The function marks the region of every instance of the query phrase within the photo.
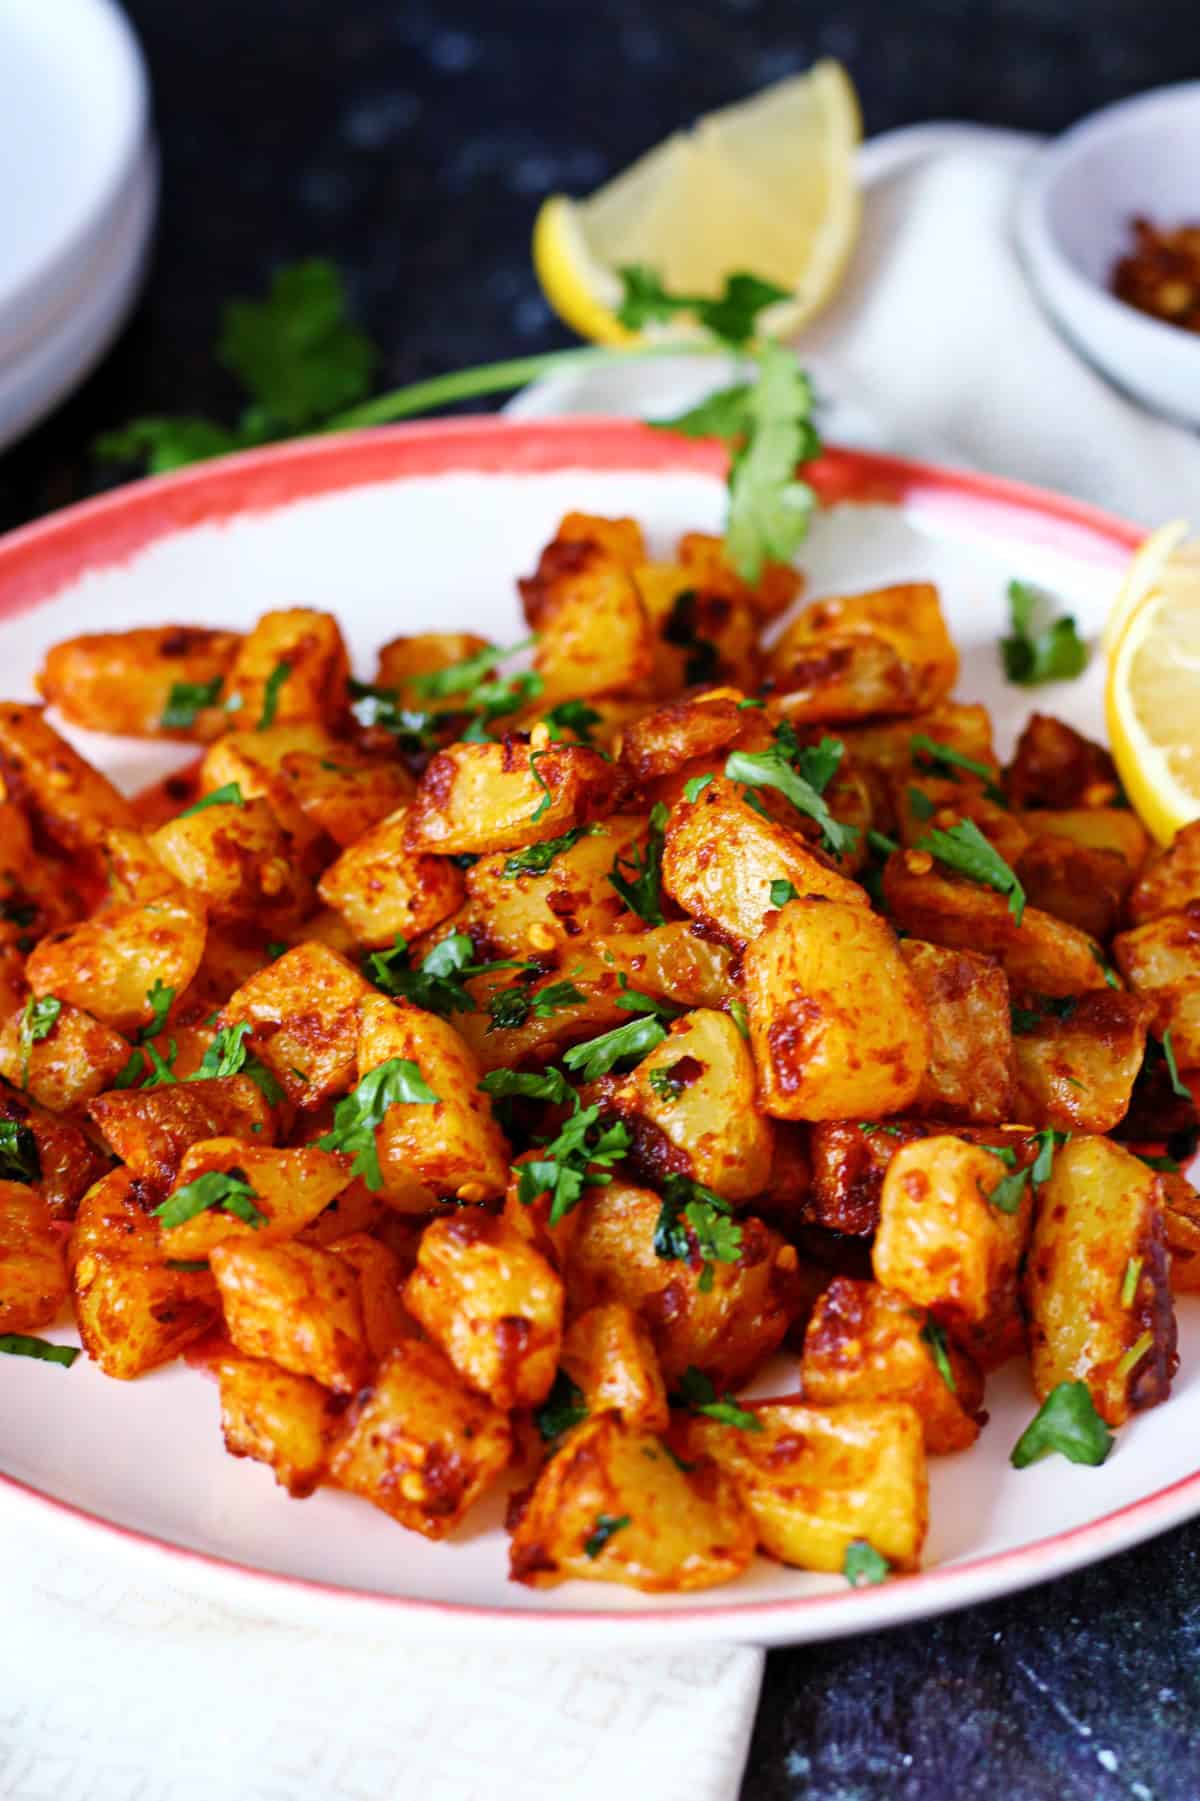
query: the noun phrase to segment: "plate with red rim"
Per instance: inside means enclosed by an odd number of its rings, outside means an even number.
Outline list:
[[[72,1369],[0,1356],[0,1527],[134,1562],[176,1586],[290,1619],[367,1616],[418,1635],[588,1647],[715,1640],[786,1643],[876,1628],[984,1599],[1088,1564],[1200,1512],[1200,1300],[1179,1302],[1181,1364],[1171,1399],[1123,1428],[1109,1462],[1094,1470],[1051,1457],[1018,1473],[1008,1454],[1036,1408],[1025,1366],[1017,1359],[988,1379],[989,1424],[971,1452],[931,1461],[930,1535],[923,1572],[853,1591],[842,1578],[782,1568],[763,1559],[732,1585],[683,1596],[644,1595],[596,1582],[535,1591],[508,1582],[502,1495],[484,1500],[451,1540],[431,1545],[358,1499],[327,1489],[300,1504],[287,1498],[265,1468],[224,1454],[214,1386],[182,1362],[126,1385],[108,1380],[83,1358]],[[523,635],[515,588],[567,509],[635,515],[660,556],[683,529],[720,529],[725,499],[720,449],[617,420],[519,421],[491,418],[412,425],[269,448],[127,487],[0,539],[0,640],[7,694],[23,699],[46,647],[77,631],[173,621],[244,628],[267,607],[324,606],[339,615],[359,674],[371,676],[375,647],[400,632],[460,625],[504,643]],[[1005,482],[835,449],[811,470],[822,504],[801,557],[810,597],[916,578],[936,581],[963,663],[957,693],[991,708],[1002,755],[1035,707],[1101,734],[1103,685],[1097,659],[1081,680],[1029,692],[1005,684],[995,648],[1006,627],[1005,586],[1015,575],[1051,588],[1094,640],[1140,531],[1073,501]],[[190,751],[69,731],[74,742],[123,786],[133,789],[178,765]],[[754,1394],[795,1392],[797,1360],[784,1354],[754,1383]],[[68,1323],[47,1336],[76,1341]]]

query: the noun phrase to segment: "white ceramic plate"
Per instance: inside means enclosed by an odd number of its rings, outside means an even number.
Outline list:
[[[786,1642],[890,1624],[1047,1578],[1119,1549],[1200,1511],[1200,1307],[1181,1306],[1181,1367],[1173,1399],[1129,1425],[1103,1468],[1079,1468],[1055,1457],[1017,1474],[1007,1453],[1035,1409],[1024,1367],[1016,1361],[988,1382],[989,1425],[971,1453],[934,1461],[926,1573],[867,1590],[764,1562],[730,1588],[671,1599],[578,1582],[544,1593],[508,1583],[500,1500],[480,1508],[453,1542],[432,1546],[358,1500],[327,1491],[301,1504],[285,1498],[266,1469],[223,1454],[214,1385],[179,1364],[129,1385],[107,1381],[82,1359],[72,1370],[0,1357],[0,1530],[86,1536],[97,1554],[171,1565],[172,1581],[309,1623],[382,1606],[418,1633],[565,1645],[729,1639]],[[7,693],[24,694],[45,647],[79,629],[173,620],[244,627],[265,607],[305,604],[335,609],[364,673],[379,642],[398,632],[458,623],[505,641],[522,632],[513,588],[568,507],[637,515],[660,552],[683,527],[717,528],[724,508],[717,453],[624,423],[573,420],[529,425],[496,420],[407,428],[254,454],[131,488],[54,518],[0,543],[0,651]],[[1008,486],[863,456],[832,453],[816,473],[828,506],[805,553],[810,595],[921,576],[938,582],[964,662],[959,692],[991,706],[1006,751],[1029,701],[999,678],[996,656],[1006,582],[1015,574],[1051,585],[1094,633],[1137,533],[1074,504]],[[71,734],[116,778],[130,786],[160,771],[177,752]],[[1101,718],[1098,670],[1081,682],[1036,693],[1036,703],[1095,731]],[[795,1362],[782,1357],[759,1390],[791,1388]]]

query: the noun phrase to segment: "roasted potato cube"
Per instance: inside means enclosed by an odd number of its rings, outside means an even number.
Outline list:
[[[904,845],[917,848],[933,829],[950,830],[965,819],[974,823],[1006,862],[1014,866],[1028,850],[1034,838],[1031,829],[989,793],[982,782],[970,777],[956,780],[927,773],[919,764],[901,776],[889,778],[890,803],[898,835]],[[1069,848],[1064,840],[1059,841],[1059,855],[1065,855]]]
[[[331,1239],[327,1247],[357,1273],[366,1339],[373,1358],[380,1362],[402,1341],[415,1335],[416,1328],[403,1303],[402,1291],[404,1267],[395,1251],[364,1229]]]
[[[614,784],[613,767],[595,750],[575,743],[549,743],[542,751],[511,740],[501,743],[457,743],[435,754],[427,765],[409,813],[405,837],[410,850],[450,854],[510,850],[555,837],[605,812]]]
[[[654,666],[654,638],[637,588],[628,569],[598,544],[579,542],[573,567],[556,578],[542,597],[534,662],[545,683],[538,703],[549,707],[564,699],[619,692],[635,686],[649,676]]]
[[[556,970],[532,984],[514,982],[511,972],[495,972],[471,984],[478,1003],[476,1012],[456,1015],[456,1026],[483,1070],[553,1061],[571,1044],[630,1021],[630,1012],[619,1004],[624,992],[620,987],[618,966],[605,966],[594,952],[588,951],[572,957],[568,965],[570,984],[582,998],[561,1003],[562,975]],[[545,1006],[544,1016],[537,1011],[547,989],[559,990]],[[504,1026],[504,1018],[520,1019],[520,1024]],[[498,1008],[494,1020],[490,1010],[493,1000]]]
[[[66,1113],[79,1108],[110,1086],[129,1062],[132,1048],[124,1037],[79,1009],[62,1003],[46,1035],[31,1043],[22,1028],[27,1009],[23,1006],[0,1026],[0,1075],[27,1093],[38,1105],[56,1113]]]
[[[1110,805],[1119,792],[1115,769],[1109,752],[1086,738],[1063,720],[1036,713],[1031,716],[1023,730],[1004,782],[1012,805],[1019,808],[1073,809],[1078,807]]]
[[[926,1450],[933,1455],[968,1449],[980,1434],[983,1379],[968,1354],[947,1339],[941,1347],[954,1384],[952,1388],[934,1355],[928,1316],[901,1296],[871,1282],[838,1275],[818,1299],[805,1334],[801,1382],[806,1399],[823,1406],[846,1402],[893,1401],[909,1403],[921,1420]]]
[[[1160,1177],[1164,1206],[1164,1231],[1169,1254],[1169,1273],[1171,1288],[1174,1293],[1200,1293],[1200,1194],[1181,1172],[1163,1172]]]
[[[145,906],[112,903],[92,918],[40,941],[26,962],[26,977],[35,996],[53,995],[88,1013],[117,1032],[129,1034],[152,1021],[155,1009],[148,993],[155,981],[181,995],[197,972],[203,952],[206,928],[204,907],[181,891],[175,896],[163,896]]]
[[[572,1578],[618,1582],[645,1592],[688,1592],[728,1581],[746,1569],[754,1553],[754,1529],[732,1481],[711,1464],[686,1474],[653,1435],[624,1422],[616,1412],[605,1412],[578,1427],[547,1464],[522,1509],[510,1546],[510,1572],[513,1579],[534,1587],[549,1587]]]
[[[930,1036],[929,1066],[913,1107],[916,1112],[946,1120],[991,1123],[1010,1118],[1012,1083],[1012,1051],[1008,983],[1003,971],[991,958],[910,938],[901,942],[900,951],[918,987],[928,1016]]]
[[[968,879],[948,876],[927,851],[907,850],[890,855],[884,869],[883,890],[886,909],[897,926],[909,934],[951,948],[966,949],[998,958],[1012,987],[1057,997],[1106,986],[1104,954],[1096,941],[1069,924],[1027,904],[1019,926],[1004,895]]]
[[[321,825],[306,812],[299,787],[289,779],[283,767],[289,757],[306,756],[336,763],[348,753],[345,745],[315,721],[275,724],[261,731],[249,730],[229,733],[208,748],[202,764],[200,785],[205,795],[235,785],[245,801],[266,800],[290,840],[303,872],[311,877],[328,861],[333,849]]]
[[[1167,914],[1118,936],[1111,945],[1115,964],[1135,992],[1151,1000],[1154,1010],[1150,1028],[1160,1040],[1169,1030],[1177,1066],[1184,1069],[1200,1068],[1200,908],[1177,914]]]
[[[990,715],[982,705],[946,701],[933,710],[918,717],[849,728],[840,732],[855,763],[869,767],[888,779],[890,786],[913,776],[913,738],[919,734],[988,766],[998,781],[1001,770],[994,750]]]
[[[250,1024],[249,1045],[276,1077],[291,1100],[307,1108],[346,1091],[354,1083],[361,1003],[376,991],[343,957],[319,943],[303,943],[288,951],[240,986],[230,997],[220,1015],[219,1026],[229,1029],[244,1020]]]
[[[527,1241],[487,1214],[472,1209],[432,1222],[421,1237],[415,1269],[404,1288],[404,1304],[468,1382],[503,1411],[540,1404],[553,1386],[562,1339],[563,1285],[559,1275]]]
[[[1146,829],[1128,807],[1091,806],[1065,809],[1040,809],[1032,812],[1024,822],[1034,834],[1059,836],[1085,849],[1115,853],[1124,861],[1134,876],[1141,870],[1149,852],[1151,840]]]
[[[250,1238],[260,1247],[292,1238],[317,1217],[350,1181],[347,1159],[312,1146],[282,1150],[232,1137],[213,1137],[191,1144],[184,1154],[169,1199],[210,1173],[235,1173],[253,1189],[253,1207],[265,1218],[253,1225],[221,1207],[210,1207],[177,1225],[162,1228],[162,1246],[173,1260],[205,1259],[217,1243]]]
[[[600,1304],[579,1315],[564,1336],[560,1360],[562,1369],[582,1393],[589,1414],[615,1410],[626,1424],[649,1432],[664,1432],[669,1424],[669,1409],[665,1385],[648,1328],[628,1307],[621,1303]]]
[[[276,1482],[295,1498],[311,1496],[324,1477],[341,1414],[334,1397],[312,1380],[232,1349],[221,1353],[212,1365],[219,1381],[223,1437],[228,1454],[265,1463],[275,1472]]]
[[[74,1121],[49,1112],[0,1078],[0,1119],[17,1128],[17,1142],[7,1155],[10,1171],[15,1161],[24,1163],[29,1177],[36,1181],[55,1221],[73,1219],[81,1196],[109,1168],[109,1160]]]
[[[357,755],[341,744],[334,760],[304,749],[287,752],[279,766],[279,774],[309,822],[342,849],[350,845],[411,798],[416,784],[402,764]]]
[[[1033,1377],[1041,1401],[1061,1382],[1083,1380],[1097,1410],[1110,1426],[1120,1426],[1133,1412],[1166,1400],[1177,1364],[1175,1319],[1170,1291],[1162,1186],[1156,1174],[1129,1152],[1105,1138],[1076,1136],[1056,1152],[1051,1178],[1041,1189],[1025,1277]]]
[[[803,590],[804,577],[789,564],[767,560],[756,584],[750,584],[735,572],[728,559],[725,541],[721,536],[695,532],[681,534],[676,547],[676,556],[691,582],[707,591],[746,601],[761,620],[774,618],[787,609]]]
[[[489,647],[489,640],[470,632],[432,632],[396,637],[379,647],[376,679],[376,686],[395,690],[403,705],[415,710],[454,711],[462,707],[462,694],[439,696],[426,694],[413,678],[437,673],[474,657]]]
[[[572,511],[564,515],[557,528],[554,544],[596,543],[626,567],[635,567],[645,559],[646,549],[641,527],[636,520],[626,515],[615,518]]]
[[[578,1209],[579,1220],[565,1254],[568,1320],[603,1302],[624,1302],[649,1327],[668,1386],[694,1365],[722,1388],[735,1388],[750,1378],[781,1342],[800,1305],[796,1251],[754,1217],[739,1219],[742,1241],[737,1263],[715,1262],[708,1269],[657,1255],[655,1236],[663,1206],[658,1194],[615,1180],[610,1186],[588,1188]]]
[[[942,701],[953,686],[958,667],[957,653],[944,624],[937,589],[919,582],[858,595],[821,600],[808,606],[780,637],[772,653],[768,669],[777,690],[776,706],[792,721],[851,721],[877,715],[921,713]]]
[[[762,816],[740,798],[734,785],[718,777],[708,784],[691,803],[684,801],[672,809],[667,829],[662,864],[663,885],[667,893],[695,919],[739,947],[757,937],[773,907],[770,890],[776,881],[788,880],[799,895],[822,896],[842,904],[867,908],[867,894],[855,883],[834,869],[791,831]]]
[[[239,702],[238,711],[247,726],[313,721],[335,726],[345,715],[349,667],[346,649],[336,620],[331,613],[299,608],[266,612],[241,643],[228,678],[229,700]],[[281,678],[278,672],[282,666],[288,672]]]
[[[815,1226],[851,1236],[869,1239],[878,1226],[883,1180],[888,1164],[901,1144],[917,1141],[938,1131],[937,1125],[908,1119],[901,1121],[835,1120],[813,1124],[809,1141],[812,1167],[811,1189],[805,1208],[805,1218]]]
[[[62,1244],[46,1200],[36,1188],[19,1181],[0,1180],[0,1333],[29,1333],[52,1323],[68,1297],[68,1279]]]
[[[36,681],[43,698],[74,723],[94,731],[134,737],[212,738],[225,729],[229,717],[218,699],[241,642],[239,633],[194,626],[167,625],[84,635],[58,643],[50,649]],[[168,709],[178,690],[207,690],[213,697],[199,705]],[[201,693],[192,693],[187,701],[201,700]]]
[[[176,1358],[187,1345],[211,1329],[218,1317],[217,1290],[209,1272],[170,1269],[160,1244],[157,1224],[143,1209],[132,1173],[118,1168],[97,1182],[83,1198],[70,1240],[68,1257],[75,1314],[84,1348],[107,1376],[127,1381]]]
[[[70,854],[95,849],[105,831],[114,826],[136,831],[137,820],[130,802],[101,774],[82,758],[46,721],[42,706],[5,702],[0,708],[0,775],[9,799],[28,807],[54,843]]]
[[[1153,858],[1142,872],[1129,897],[1128,907],[1130,919],[1135,926],[1145,925],[1166,915],[1186,913],[1193,902],[1200,902],[1200,819],[1182,828],[1168,847]]]
[[[447,858],[407,850],[404,837],[410,808],[403,805],[349,846],[325,872],[319,884],[320,898],[344,917],[358,943],[370,947],[389,946],[397,935],[410,939],[432,929],[459,909],[464,897],[463,873]]]
[[[314,901],[312,886],[292,858],[290,843],[268,801],[253,798],[240,806],[217,805],[170,821],[154,832],[150,844],[163,865],[188,890],[201,897],[210,917],[218,921],[257,921],[270,928],[311,911]]]
[[[1012,1118],[1038,1125],[1095,1133],[1108,1133],[1125,1117],[1144,1054],[1152,1005],[1132,994],[1107,988],[1042,1007],[1019,1009],[1012,1042],[1015,1082]]]
[[[250,1235],[244,1238],[229,1237],[211,1247],[208,1258],[216,1281],[229,1335],[236,1347],[250,1356],[262,1357],[338,1393],[353,1394],[369,1380],[374,1363],[366,1337],[356,1270],[329,1251],[297,1242],[260,1244]]]
[[[841,1573],[850,1543],[863,1539],[898,1569],[917,1568],[928,1524],[928,1486],[920,1416],[907,1402],[878,1400],[819,1407],[793,1403],[763,1404],[753,1410],[761,1429],[753,1431],[699,1419],[689,1425],[688,1446],[711,1455],[732,1478],[753,1519],[759,1544],[768,1554],[791,1566]]]
[[[810,895],[787,902],[747,947],[742,966],[752,1048],[759,1077],[761,1103],[767,1112],[781,1118],[814,1120],[897,1112],[912,1102],[920,1091],[929,1062],[929,1025],[920,992],[888,923],[865,908]]]
[[[579,525],[562,530],[542,550],[534,575],[519,579],[517,585],[527,621],[533,630],[540,633],[550,617],[565,601],[569,601],[578,583],[588,586],[589,572],[607,562],[627,573],[639,568],[645,557],[644,546],[638,555],[633,552],[634,533],[641,544],[641,531],[634,521],[608,521],[585,515],[567,515]]]
[[[608,1096],[608,1107],[632,1124],[633,1147],[651,1179],[667,1170],[688,1176],[732,1202],[748,1200],[764,1190],[772,1168],[772,1125],[757,1109],[754,1060],[736,1025],[727,1014],[699,1008],[674,1021],[669,1034]]]
[[[433,1346],[414,1339],[399,1345],[383,1363],[371,1388],[356,1401],[330,1467],[333,1482],[368,1499],[401,1524],[431,1539],[443,1539],[458,1525],[474,1502],[498,1480],[508,1463],[513,1443],[506,1417],[466,1386],[443,1354]]]
[[[242,1074],[198,1081],[183,1080],[149,1089],[111,1090],[90,1102],[87,1111],[115,1156],[128,1167],[146,1190],[158,1198],[174,1183],[187,1149],[199,1141],[226,1137],[264,1148],[273,1144],[275,1136],[274,1115],[260,1088],[249,1076]]]
[[[704,693],[674,699],[632,721],[623,734],[621,760],[638,783],[647,783],[670,774],[697,758],[708,758],[734,741],[741,732],[745,717],[737,690],[717,688]]]
[[[615,815],[594,826],[555,854],[548,868],[524,871],[519,855],[503,852],[481,857],[465,875],[470,915],[481,922],[489,944],[504,956],[541,955],[577,940],[590,947],[598,935],[614,931],[637,931],[642,921],[628,909],[609,878],[619,864],[630,867],[647,853],[648,821],[633,815]]]
[[[1116,850],[1088,848],[1055,833],[1036,836],[1019,857],[1009,857],[1031,904],[1100,940],[1107,939],[1118,924],[1135,872]]]
[[[734,988],[732,971],[733,957],[728,948],[696,933],[690,921],[673,921],[649,931],[607,934],[594,946],[607,967],[625,974],[631,986],[645,992],[672,999],[685,1006],[719,1008],[725,1004]]]
[[[990,1368],[1023,1342],[1018,1299],[1018,1269],[1030,1232],[1033,1178],[1025,1179],[1014,1211],[1004,1210],[990,1198],[1008,1173],[1005,1163],[988,1149],[948,1136],[936,1136],[898,1148],[885,1173],[872,1260],[875,1279],[919,1307],[926,1307]]]
[[[497,1198],[505,1192],[510,1158],[506,1140],[493,1119],[487,1098],[479,1092],[480,1068],[466,1043],[449,1023],[406,1002],[373,995],[363,1003],[358,1055],[359,1079],[391,1059],[413,1062],[438,1100],[434,1103],[398,1103],[390,1106],[376,1136],[385,1193],[401,1198],[411,1191],[414,1179],[439,1194],[451,1194],[471,1202]]]

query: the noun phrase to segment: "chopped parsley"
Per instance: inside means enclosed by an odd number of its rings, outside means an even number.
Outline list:
[[[566,1052],[562,1060],[569,1069],[578,1072],[579,1079],[584,1082],[592,1081],[609,1072],[618,1064],[628,1060],[639,1061],[667,1037],[667,1029],[656,1014],[649,1014],[632,1020],[595,1038],[575,1046]]]
[[[983,1147],[1010,1166],[1012,1173],[1004,1177],[986,1197],[991,1205],[1007,1215],[1015,1214],[1019,1210],[1028,1182],[1040,1185],[1049,1180],[1052,1173],[1055,1148],[1067,1141],[1069,1134],[1050,1128],[1045,1128],[1033,1135],[1039,1148],[1032,1163],[1020,1169],[1015,1168],[1016,1154],[1011,1146],[987,1146]]]
[[[422,1009],[449,1019],[455,1012],[475,1012],[475,1002],[464,984],[475,977],[503,970],[532,970],[536,965],[509,959],[478,962],[471,938],[464,932],[450,933],[431,949],[417,969],[411,968],[407,941],[398,934],[391,949],[369,953],[364,960],[364,971],[370,981],[384,993],[403,998]]]
[[[206,794],[177,816],[180,820],[194,815],[211,807],[221,805],[232,805],[244,808],[245,800],[239,783],[235,781],[225,784]]]
[[[661,868],[666,828],[669,815],[666,807],[661,801],[653,807],[649,819],[646,844],[644,851],[635,846],[628,857],[618,853],[607,879],[628,909],[653,928],[664,924],[661,891]]]
[[[817,746],[801,749],[793,729],[784,721],[776,729],[774,746],[762,752],[734,751],[727,757],[724,768],[726,778],[750,790],[770,786],[784,795],[798,811],[813,819],[819,826],[822,846],[838,859],[853,850],[858,840],[858,828],[838,822],[831,813],[823,792],[838,767],[845,748],[841,740],[825,739]]]
[[[175,988],[164,986],[157,978],[146,994],[146,1004],[151,1008],[151,1019],[140,1031],[139,1037],[143,1040],[156,1036],[164,1027],[176,993]]]
[[[743,1039],[749,1040],[750,1031],[747,1013],[744,1003],[739,999],[730,999],[727,1005],[729,1015]]]
[[[1160,1041],[1172,1092],[1178,1097],[1192,1101],[1191,1089],[1181,1080],[1171,1039],[1171,1030],[1169,1029],[1161,1035]]]
[[[1048,1453],[1058,1452],[1072,1462],[1094,1466],[1104,1463],[1112,1447],[1114,1435],[1096,1410],[1088,1386],[1080,1381],[1064,1381],[1052,1390],[1011,1452],[1010,1461],[1015,1468],[1022,1469]]]
[[[21,1014],[18,1036],[22,1086],[28,1086],[31,1054],[34,1045],[46,1039],[53,1030],[62,1010],[63,1003],[56,997],[49,995],[34,998],[31,994]]]
[[[39,1181],[42,1173],[36,1137],[28,1125],[19,1120],[1,1119],[0,1124],[0,1178],[30,1184]]]
[[[889,836],[875,829],[870,829],[867,834],[867,841],[870,848],[882,856],[889,856],[897,851],[900,847],[897,841]]]
[[[188,1079],[192,1081],[222,1078],[242,1073],[255,1082],[269,1104],[276,1105],[285,1098],[285,1090],[271,1070],[249,1051],[247,1042],[251,1029],[249,1021],[240,1021],[231,1026],[220,1029],[207,1049],[199,1067]]]
[[[352,711],[359,724],[367,728],[377,727],[390,733],[397,741],[398,748],[410,754],[420,754],[435,747],[444,716],[400,705],[398,689],[369,684],[350,678],[348,685]]]
[[[963,820],[947,830],[933,828],[927,836],[919,840],[915,848],[927,851],[946,867],[1007,897],[1010,911],[1017,926],[1021,924],[1026,903],[1026,893],[1016,874],[971,820]]]
[[[583,1550],[590,1561],[596,1559],[617,1532],[626,1528],[631,1524],[631,1515],[615,1516],[601,1512],[596,1517],[593,1529],[584,1541]]]
[[[287,660],[281,660],[274,667],[264,683],[262,708],[255,730],[262,731],[267,729],[275,723],[279,703],[280,691],[292,674],[292,666]]]
[[[38,1337],[16,1333],[0,1334],[0,1353],[52,1363],[69,1369],[81,1354],[81,1347],[59,1345]]]
[[[537,824],[551,808],[553,803],[553,794],[550,786],[542,775],[538,767],[539,761],[549,753],[545,750],[532,752],[529,757],[529,772],[542,793],[542,797],[534,811],[529,817],[528,823]]]
[[[887,1559],[865,1539],[855,1539],[850,1542],[845,1551],[842,1572],[851,1586],[856,1588],[879,1584],[886,1580],[890,1573],[891,1567]]]
[[[926,734],[917,733],[910,737],[910,748],[914,761],[922,768],[942,771],[953,778],[959,770],[974,775],[983,782],[987,797],[999,805],[1006,805],[1006,797],[996,783],[994,770],[988,764],[970,757],[948,744],[932,739]]]
[[[543,1193],[551,1194],[549,1225],[554,1226],[581,1201],[586,1186],[604,1186],[612,1182],[612,1165],[624,1158],[630,1147],[629,1132],[623,1123],[600,1126],[598,1105],[582,1109],[577,1095],[568,1088],[575,1110],[556,1136],[540,1145],[539,1157],[513,1167],[518,1177],[518,1201],[529,1206]]]
[[[578,1096],[561,1071],[552,1067],[540,1072],[520,1071],[509,1068],[501,1068],[488,1072],[479,1084],[480,1089],[494,1099],[524,1098],[559,1105],[570,1103],[578,1104]]]
[[[743,1240],[742,1228],[733,1219],[731,1206],[712,1190],[684,1176],[670,1173],[663,1182],[662,1203],[653,1238],[654,1253],[661,1259],[690,1263],[699,1258],[701,1266],[699,1286],[701,1292],[708,1292],[712,1288],[715,1262],[736,1263],[741,1253]]]
[[[389,1058],[364,1076],[352,1092],[335,1104],[333,1129],[315,1141],[318,1148],[354,1155],[351,1176],[361,1176],[370,1190],[376,1192],[384,1186],[375,1133],[392,1105],[435,1105],[440,1098],[426,1084],[416,1063],[406,1059]]]
[[[200,683],[178,682],[172,685],[160,721],[163,730],[187,730],[193,726],[200,711],[217,703],[223,684],[223,675],[216,675],[210,682]]]
[[[749,1431],[760,1431],[764,1429],[763,1422],[752,1412],[739,1406],[734,1397],[728,1393],[719,1397],[712,1381],[706,1374],[694,1366],[689,1366],[681,1378],[679,1395],[671,1398],[688,1408],[692,1413],[702,1415],[723,1424]]]
[[[1074,679],[1085,670],[1087,662],[1087,647],[1078,634],[1075,618],[1070,614],[1047,620],[1051,597],[1032,584],[1014,580],[1008,586],[1011,634],[1000,641],[1001,657],[1007,680],[1019,685],[1032,686],[1052,681]]]
[[[760,311],[789,297],[788,290],[744,270],[725,275],[723,290],[718,297],[670,294],[656,271],[644,264],[630,264],[618,269],[624,294],[616,316],[630,331],[640,331],[648,324],[666,322],[679,313],[688,313],[709,333],[734,348],[746,344],[754,335]]]
[[[1011,1030],[1018,1035],[1025,1035],[1037,1030],[1047,1018],[1051,1018],[1066,1021],[1072,1017],[1078,1004],[1078,996],[1058,997],[1037,996],[1034,1008],[1010,1007]]]
[[[533,1419],[542,1439],[549,1444],[583,1422],[589,1415],[582,1391],[561,1367],[557,1373],[549,1394],[541,1406],[533,1411]]]
[[[497,666],[512,657],[530,649],[536,640],[531,636],[506,649],[490,645],[460,661],[436,670],[412,676],[408,685],[420,698],[442,698],[461,695],[472,695],[482,685],[491,681]]]
[[[523,875],[539,876],[545,874],[559,855],[569,850],[584,836],[602,835],[602,829],[596,826],[578,826],[570,829],[562,835],[533,844],[509,856],[503,866],[501,873],[503,879],[514,879]]]
[[[957,1385],[949,1355],[947,1335],[943,1327],[934,1319],[930,1317],[922,1328],[920,1338],[927,1346],[935,1366],[946,1386],[952,1393],[957,1394]]]
[[[165,1231],[175,1228],[207,1211],[218,1210],[228,1213],[255,1229],[266,1223],[268,1217],[254,1204],[259,1198],[249,1182],[243,1169],[234,1167],[226,1171],[209,1171],[179,1188],[153,1211]]]
[[[602,722],[603,715],[582,699],[562,701],[542,716],[547,727],[552,741],[562,741],[568,732],[573,734],[576,741],[586,744],[592,744],[592,728]]]
[[[935,805],[924,792],[910,784],[907,789],[907,798],[910,810],[917,820],[926,823],[932,818],[936,810]]]
[[[689,778],[684,784],[683,791],[684,798],[689,804],[693,804],[697,799],[699,795],[714,779],[714,775],[710,772]]]
[[[648,1072],[647,1080],[651,1090],[659,1099],[667,1103],[673,1102],[683,1091],[685,1085],[679,1078],[676,1072],[685,1060],[681,1059],[669,1067],[659,1067]]]
[[[1141,1275],[1144,1260],[1140,1257],[1135,1257],[1128,1260],[1124,1273],[1120,1293],[1121,1305],[1128,1309],[1133,1305]]]
[[[791,900],[798,898],[798,892],[790,881],[782,879],[772,880],[770,885],[769,896],[772,907],[781,908]]]

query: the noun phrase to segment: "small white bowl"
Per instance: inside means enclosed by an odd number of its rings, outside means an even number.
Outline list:
[[[1082,122],[1034,159],[1020,191],[1016,234],[1027,269],[1048,310],[1077,347],[1124,389],[1155,411],[1194,426],[1200,425],[1200,335],[1160,322],[1117,299],[1108,289],[1114,264],[1130,245],[1130,220],[1139,214],[1164,227],[1200,221],[1200,80],[1162,89],[1109,107]]]

